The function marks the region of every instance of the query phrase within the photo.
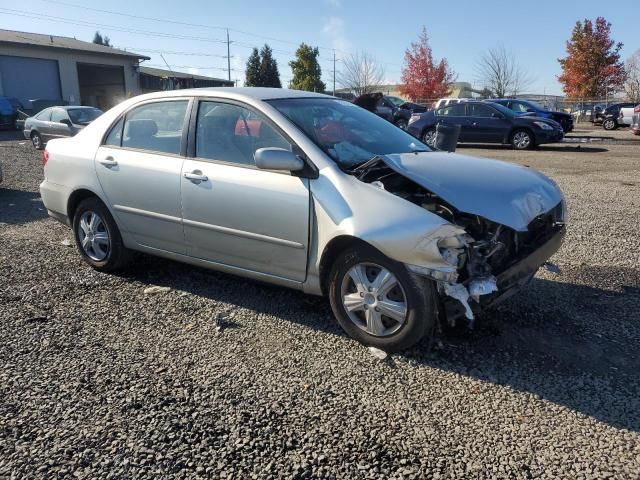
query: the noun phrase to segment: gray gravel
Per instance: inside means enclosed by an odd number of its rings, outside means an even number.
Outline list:
[[[505,148],[464,148],[461,152],[516,160],[547,172],[561,185],[569,200],[571,224],[565,245],[554,258],[563,274],[540,273],[528,290],[480,320],[477,330],[439,339],[431,351],[426,345],[381,361],[340,332],[324,299],[143,256],[120,275],[98,274],[85,265],[69,242],[70,231],[45,216],[37,188],[43,174],[38,155],[27,143],[0,141],[5,183],[0,186],[0,478],[353,478],[640,478],[640,314],[640,172],[638,146],[620,145],[580,148],[553,146],[518,154]]]

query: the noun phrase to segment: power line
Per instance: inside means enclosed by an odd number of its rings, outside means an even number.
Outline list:
[[[226,44],[226,40],[214,38],[190,36],[175,34],[169,34],[165,32],[160,32],[143,30],[126,28],[106,24],[77,20],[67,19],[69,18],[41,14],[35,15],[28,12],[17,10],[4,8],[0,8],[2,14],[8,14],[30,18],[50,20],[55,22],[72,24],[82,26],[104,28],[108,28],[115,31],[144,35],[151,35],[160,37],[199,41],[218,43]]]
[[[296,45],[300,43],[296,42],[258,34],[228,27],[229,26],[220,26],[200,24],[145,16],[137,15],[85,6],[58,0],[40,0],[48,3],[52,3],[87,10],[138,19],[142,19],[151,21],[194,27],[221,30],[225,30],[267,40]],[[330,47],[318,46],[319,49],[334,50]]]

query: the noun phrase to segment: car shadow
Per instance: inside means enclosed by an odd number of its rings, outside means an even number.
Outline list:
[[[430,352],[421,347],[413,350],[405,355],[422,366],[447,370],[479,380],[530,393],[537,399],[545,399],[618,428],[640,431],[640,357],[637,353],[640,336],[640,325],[636,312],[640,312],[640,270],[631,268],[601,267],[576,267],[577,277],[594,280],[600,278],[617,278],[617,284],[610,289],[537,278],[521,292],[501,306],[486,311],[480,318],[476,329],[441,338],[441,346]]]
[[[4,188],[0,183],[0,223],[5,223],[17,225],[25,224],[34,221],[42,220],[48,216],[47,211],[42,202],[39,192],[27,191]]]
[[[520,293],[499,307],[487,311],[480,317],[474,330],[462,329],[457,334],[441,335],[432,342],[426,341],[409,351],[392,357],[386,365],[392,369],[397,359],[408,360],[413,368],[437,368],[531,394],[537,399],[544,399],[618,428],[640,431],[640,384],[637,373],[640,369],[640,357],[637,353],[640,326],[630,313],[640,311],[640,273],[637,269],[582,266],[569,273],[570,279],[616,278],[617,283],[608,289],[560,281],[537,278]],[[212,300],[251,309],[258,313],[272,315],[331,335],[346,336],[335,321],[327,300],[285,288],[265,284],[157,258],[141,255],[132,267],[120,273],[124,279],[169,287]]]
[[[270,315],[330,334],[341,336],[347,336],[335,321],[328,302],[325,298],[306,294],[299,291],[241,277],[139,253],[128,268],[114,273],[127,281],[136,281],[170,288],[174,290],[187,292],[192,295],[222,303],[252,310],[259,314]]]

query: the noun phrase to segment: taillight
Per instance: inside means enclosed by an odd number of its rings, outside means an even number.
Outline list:
[[[43,149],[41,160],[44,167],[47,163],[49,158],[49,153],[46,149],[44,151]]]
[[[634,108],[634,113],[640,113],[640,104],[638,105]]]

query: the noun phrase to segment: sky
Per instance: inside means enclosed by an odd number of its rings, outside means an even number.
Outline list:
[[[528,90],[532,93],[562,94],[561,86],[556,78],[560,71],[557,59],[565,55],[565,44],[577,19],[603,17],[612,23],[612,39],[623,43],[622,58],[628,58],[640,45],[640,2],[633,0],[606,1],[598,0],[539,0],[535,3],[512,0],[456,1],[415,0],[411,1],[347,0],[226,0],[146,0],[30,0],[29,4],[0,0],[0,28],[23,31],[68,36],[91,41],[96,30],[109,37],[114,46],[150,56],[143,64],[187,72],[222,78],[227,78],[226,29],[229,28],[232,78],[243,84],[245,64],[252,48],[267,43],[273,48],[284,87],[292,77],[289,64],[300,41],[319,47],[323,79],[330,90],[333,86],[333,52],[335,48],[338,71],[341,57],[357,52],[368,52],[383,66],[387,83],[397,83],[400,79],[405,50],[418,36],[423,26],[427,29],[435,59],[445,57],[460,81],[467,81],[480,88],[477,72],[478,59],[487,49],[504,45],[518,60],[532,80]]]

